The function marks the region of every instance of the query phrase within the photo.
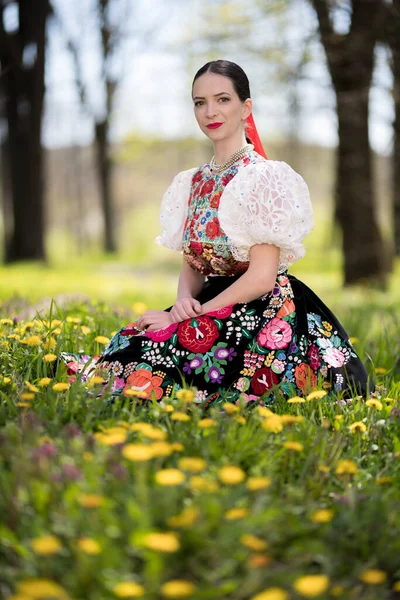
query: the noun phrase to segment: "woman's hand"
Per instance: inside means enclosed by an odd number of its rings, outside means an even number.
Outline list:
[[[201,312],[202,308],[200,303],[195,298],[191,297],[185,297],[176,300],[170,312],[172,322],[180,322],[188,318],[192,318],[197,316]]]
[[[165,311],[149,310],[142,315],[137,319],[136,324],[139,329],[146,329],[146,331],[153,331],[164,328],[172,324],[171,314]]]

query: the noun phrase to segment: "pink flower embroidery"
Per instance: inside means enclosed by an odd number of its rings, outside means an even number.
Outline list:
[[[340,367],[344,364],[345,358],[342,352],[339,350],[335,348],[330,347],[325,350],[323,357],[323,358],[327,363],[334,367]]]
[[[229,305],[229,306],[224,307],[205,313],[209,316],[216,317],[222,319],[229,317],[232,313],[233,309],[233,305]]]
[[[172,323],[172,324],[159,330],[146,332],[144,335],[154,341],[160,342],[165,341],[171,338],[173,334],[178,328],[178,323]]]
[[[288,346],[292,337],[292,329],[289,323],[278,318],[275,317],[258,333],[257,340],[261,346],[271,349],[282,349]]]

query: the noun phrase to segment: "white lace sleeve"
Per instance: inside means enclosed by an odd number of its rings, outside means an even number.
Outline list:
[[[221,226],[229,239],[231,252],[236,260],[248,261],[250,246],[261,243],[274,244],[280,248],[279,270],[283,270],[306,254],[302,241],[312,230],[314,226],[313,211],[308,187],[302,176],[283,161],[265,160],[240,168],[238,172],[227,184],[221,196],[218,214]]]
[[[197,167],[179,172],[173,179],[162,198],[160,212],[160,217],[161,233],[155,240],[157,244],[165,246],[173,250],[182,250],[182,243],[183,227],[187,214],[191,183],[194,172],[199,169]]]

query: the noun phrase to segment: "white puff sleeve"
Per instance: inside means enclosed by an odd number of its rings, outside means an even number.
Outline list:
[[[267,159],[240,168],[237,174],[229,181],[221,195],[218,213],[221,227],[228,237],[232,254],[237,261],[249,261],[249,247],[261,243],[274,244],[280,248],[279,270],[283,270],[306,254],[302,241],[312,230],[314,226],[313,211],[308,187],[302,176],[286,163]]]
[[[157,244],[162,245],[172,250],[182,250],[182,240],[184,223],[186,219],[192,178],[198,167],[194,167],[180,172],[175,176],[162,198],[160,212],[160,219],[161,233],[155,240]]]

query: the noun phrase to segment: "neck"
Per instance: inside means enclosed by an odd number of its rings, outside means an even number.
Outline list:
[[[244,135],[239,137],[220,140],[214,142],[214,147],[215,163],[218,165],[222,164],[228,160],[235,152],[247,144],[245,136]]]

